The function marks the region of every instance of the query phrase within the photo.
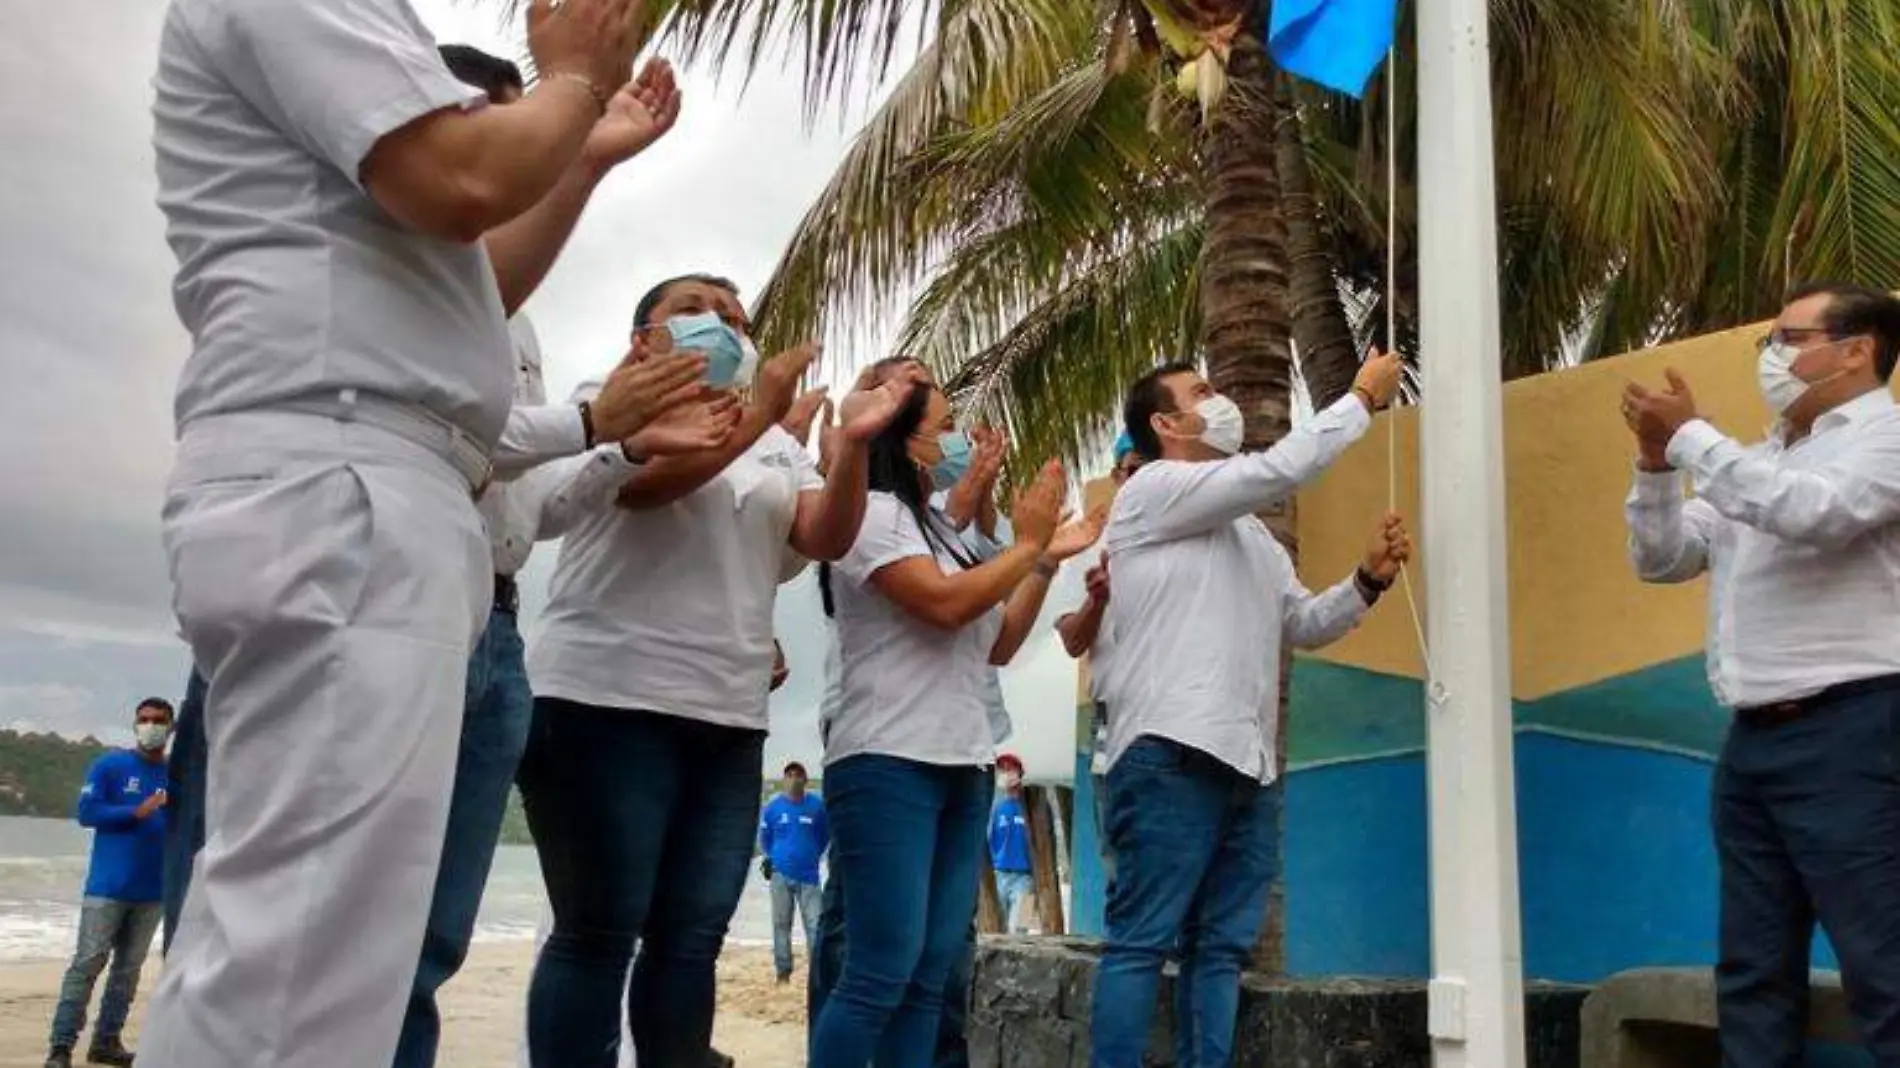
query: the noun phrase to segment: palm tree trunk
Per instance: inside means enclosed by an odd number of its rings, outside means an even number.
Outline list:
[[[1236,39],[1227,67],[1228,89],[1210,119],[1207,137],[1207,232],[1201,259],[1202,341],[1211,383],[1240,406],[1245,418],[1245,444],[1250,450],[1269,446],[1290,430],[1292,353],[1287,270],[1287,235],[1276,157],[1277,148],[1274,68],[1259,38],[1245,32]],[[1283,964],[1284,926],[1280,884],[1276,879],[1252,964],[1258,971],[1279,972]],[[1291,501],[1260,517],[1293,552],[1293,511]],[[1284,690],[1280,714],[1283,747],[1285,715]]]
[[[1359,369],[1358,346],[1341,302],[1332,253],[1323,227],[1298,113],[1282,74],[1276,120],[1276,158],[1285,228],[1289,278],[1288,297],[1301,372],[1315,411],[1326,407],[1348,393]]]

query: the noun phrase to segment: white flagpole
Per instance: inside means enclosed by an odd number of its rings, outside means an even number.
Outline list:
[[[1432,654],[1428,690],[1433,972],[1429,1017],[1436,1068],[1522,1068],[1526,1058],[1517,856],[1503,478],[1493,135],[1486,0],[1429,0],[1414,6],[1418,25],[1418,132],[1422,404],[1421,415],[1423,542],[1427,572],[1427,624]]]

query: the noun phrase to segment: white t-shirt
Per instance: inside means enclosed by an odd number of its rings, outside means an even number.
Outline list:
[[[542,624],[527,661],[537,694],[598,706],[650,711],[746,729],[767,730],[769,681],[774,657],[773,610],[778,583],[796,574],[802,563],[787,545],[800,493],[824,486],[801,446],[775,425],[714,479],[683,499],[656,508],[629,510],[604,499],[567,528]],[[579,472],[591,462],[585,457],[565,462]]]
[[[1142,735],[1161,736],[1209,754],[1264,783],[1273,779],[1280,653],[1283,638],[1296,647],[1316,647],[1340,638],[1359,621],[1367,607],[1350,577],[1316,596],[1301,585],[1290,557],[1254,513],[1296,492],[1365,432],[1370,418],[1360,401],[1350,396],[1304,423],[1270,450],[1210,462],[1152,461],[1134,473],[1116,495],[1104,539],[1111,559],[1113,592],[1103,625],[1112,633],[1112,669],[1101,676],[1096,690],[1109,709],[1108,766]]]
[[[174,416],[181,431],[196,417],[334,397],[346,387],[427,409],[488,445],[498,440],[509,410],[513,375],[504,309],[483,244],[441,240],[404,228],[380,208],[361,187],[361,165],[380,138],[436,110],[486,106],[486,96],[450,75],[428,30],[405,0],[173,0],[161,33],[153,110],[158,199],[179,266],[173,286],[175,306],[195,344],[179,380]]]
[[[840,668],[839,709],[826,738],[826,764],[870,752],[938,765],[988,765],[995,759],[985,695],[990,652],[1001,628],[1000,607],[956,631],[947,631],[914,618],[881,594],[869,581],[878,570],[904,559],[931,556],[948,573],[963,567],[942,544],[958,544],[958,532],[935,507],[925,510],[935,539],[929,540],[908,508],[890,493],[869,493],[865,517],[853,549],[831,569]]]

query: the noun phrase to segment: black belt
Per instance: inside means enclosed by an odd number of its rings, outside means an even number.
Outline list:
[[[514,576],[497,574],[494,578],[493,610],[511,615],[519,614],[519,590]]]
[[[1871,677],[1835,685],[1810,696],[1766,705],[1737,709],[1735,714],[1738,720],[1755,727],[1770,727],[1782,725],[1815,713],[1834,703],[1868,694],[1900,689],[1900,674]]]

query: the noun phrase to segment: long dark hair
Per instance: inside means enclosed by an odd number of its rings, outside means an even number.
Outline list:
[[[948,555],[964,570],[976,566],[976,561],[952,532],[948,532],[929,512],[929,494],[922,474],[909,454],[909,440],[920,430],[934,386],[917,382],[896,417],[867,447],[867,490],[886,492],[897,498],[911,514],[928,544]],[[819,571],[819,586],[824,613],[835,618],[835,604],[831,584],[831,564],[822,562]]]

